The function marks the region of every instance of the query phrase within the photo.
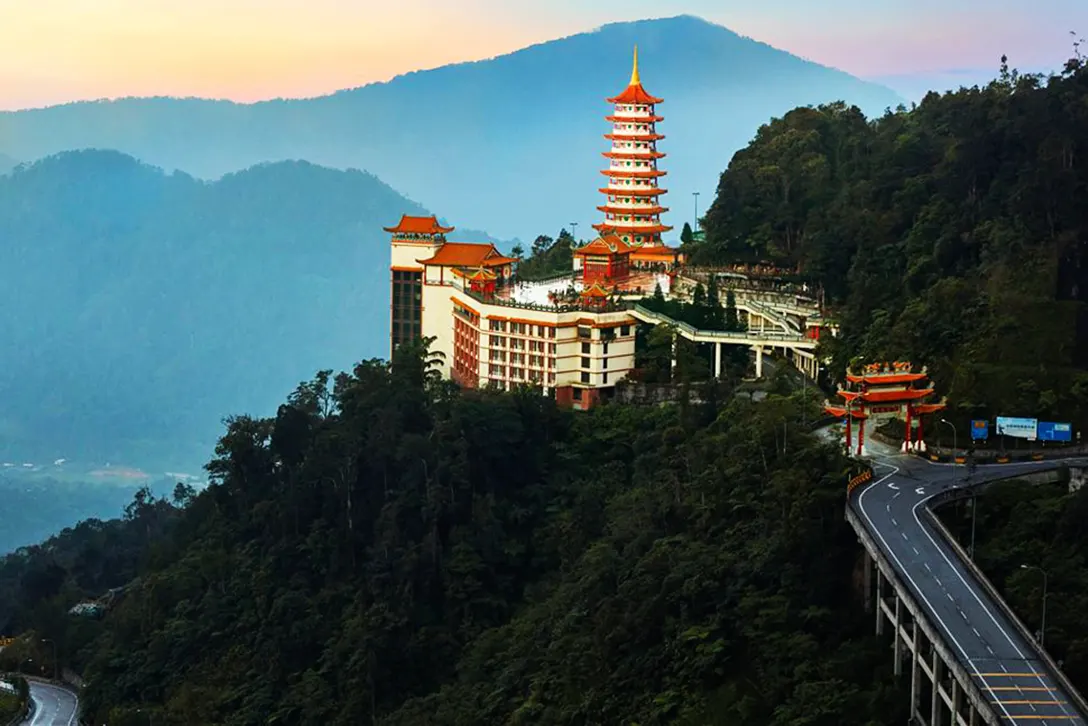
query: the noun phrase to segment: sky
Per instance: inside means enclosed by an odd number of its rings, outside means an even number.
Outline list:
[[[0,0],[0,109],[27,108],[88,99],[154,95],[195,96],[251,101],[279,97],[307,97],[388,79],[400,73],[503,54],[531,44],[586,31],[610,22],[693,14],[811,60],[902,89],[931,77],[991,77],[1004,53],[1014,67],[1032,71],[1056,69],[1071,54],[1073,29],[1088,35],[1088,1],[1048,0],[1031,4],[1020,0],[686,0],[357,0]]]

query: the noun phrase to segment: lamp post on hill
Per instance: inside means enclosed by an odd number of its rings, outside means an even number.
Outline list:
[[[579,222],[569,222],[572,229],[571,236],[573,240],[577,243],[577,239],[576,230]]]
[[[946,419],[943,418],[939,421],[943,424],[948,425],[952,429],[953,433],[953,461],[954,467],[956,464],[956,453],[958,449],[957,428],[950,422]]]
[[[1039,643],[1041,647],[1045,647],[1045,636],[1046,614],[1048,595],[1048,573],[1042,568],[1038,566],[1022,564],[1020,567],[1025,570],[1036,570],[1043,574],[1043,585],[1042,608]]]
[[[698,199],[700,195],[700,192],[696,191],[693,192],[694,202],[694,227],[693,231],[698,231]]]

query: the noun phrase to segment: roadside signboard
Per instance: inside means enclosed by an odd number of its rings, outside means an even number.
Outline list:
[[[1069,423],[1062,423],[1038,421],[1037,434],[1039,440],[1048,441],[1072,441],[1072,425]]]
[[[971,440],[984,440],[988,438],[988,420],[971,420]]]
[[[996,420],[996,434],[1031,440],[1037,439],[1038,420],[1033,418],[1026,418],[1006,417],[998,416]]]

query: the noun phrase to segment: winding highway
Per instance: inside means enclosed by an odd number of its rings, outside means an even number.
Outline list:
[[[874,442],[871,458],[875,481],[852,495],[851,504],[882,551],[980,689],[1004,724],[1088,724],[1088,714],[1081,713],[1035,650],[984,589],[928,520],[925,510],[933,496],[962,486],[965,468],[904,455]],[[1055,468],[1060,462],[1044,461],[1037,462],[980,466],[971,477],[972,485]],[[1088,466],[1088,459],[1066,462]]]
[[[28,680],[31,697],[34,703],[34,709],[30,716],[22,722],[23,726],[75,726],[78,718],[78,699],[74,692],[68,689],[38,680]]]

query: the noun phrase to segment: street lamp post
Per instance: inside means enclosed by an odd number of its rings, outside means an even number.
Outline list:
[[[1036,570],[1043,574],[1043,585],[1042,608],[1039,643],[1041,647],[1045,647],[1045,638],[1046,614],[1048,595],[1048,573],[1042,568],[1038,566],[1022,564],[1020,567],[1025,570]]]
[[[59,680],[58,673],[59,675],[59,665],[57,657],[57,645],[55,640],[49,639],[42,639],[41,643],[51,643],[53,647],[54,663],[54,680]]]
[[[572,234],[571,232],[572,237],[577,244],[576,228],[577,230],[578,222],[571,222],[570,225],[572,228]]]
[[[940,422],[947,425],[952,429],[953,433],[953,446],[954,450],[953,455],[953,463],[956,467],[956,451],[958,450],[957,429],[953,424],[946,419],[941,418]]]
[[[698,230],[698,197],[700,196],[700,192],[696,191],[697,192],[693,192],[694,202],[694,225],[693,232]]]

